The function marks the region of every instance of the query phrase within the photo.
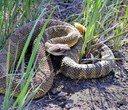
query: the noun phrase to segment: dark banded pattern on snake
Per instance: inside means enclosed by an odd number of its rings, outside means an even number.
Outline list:
[[[62,73],[66,76],[71,78],[72,79],[87,79],[98,78],[103,77],[109,74],[112,70],[115,64],[113,58],[114,60],[114,56],[113,53],[109,47],[107,45],[103,44],[102,45],[100,48],[101,52],[101,59],[105,59],[107,60],[98,61],[97,63],[91,64],[79,64],[80,52],[80,51],[82,47],[83,42],[81,38],[80,38],[78,43],[71,49],[73,50],[69,52],[68,55],[63,58],[61,66],[61,73]],[[78,54],[73,54],[76,53]]]
[[[74,47],[69,51],[67,51],[67,53],[62,60],[61,68],[60,69],[63,74],[73,79],[82,79],[99,78],[99,77],[107,75],[112,69],[114,65],[114,61],[102,61],[95,64],[78,64],[79,60],[80,51],[83,43],[80,33],[76,28],[69,24],[58,20],[50,20],[45,31],[45,38],[43,35],[42,39],[43,43],[40,43],[37,52],[38,60],[37,62],[38,70],[35,75],[31,81],[29,88],[29,89],[35,87],[40,86],[40,87],[34,98],[39,98],[46,94],[51,87],[53,82],[54,76],[55,76],[53,66],[52,66],[50,58],[49,58],[43,63],[41,63],[43,57],[46,57],[46,53],[44,49],[44,44],[46,49],[46,50],[52,54],[56,53],[57,52],[52,50],[58,49],[56,47],[58,43],[68,44],[69,47]],[[15,58],[16,49],[16,45],[18,44],[18,48],[17,61],[20,56],[28,36],[31,30],[35,23],[35,21],[32,21],[32,22],[24,24],[24,25],[16,29],[10,36],[2,50],[0,54],[0,93],[4,94],[6,90],[6,61],[9,42],[10,42],[10,51],[11,49],[10,58],[10,64],[9,68],[11,68],[11,64],[12,66]],[[33,42],[36,38],[40,32],[46,20],[43,19],[38,22],[34,32],[32,38],[31,42]],[[114,56],[111,50],[107,46],[103,44],[102,49],[103,49],[102,54],[102,58],[114,58]],[[15,88],[22,76],[15,74],[15,78],[14,78],[12,90]],[[14,96],[17,97],[20,92],[20,87],[18,87]],[[52,49],[48,49],[51,48],[52,46]],[[45,41],[48,40],[47,42]],[[63,45],[66,46],[68,45]]]

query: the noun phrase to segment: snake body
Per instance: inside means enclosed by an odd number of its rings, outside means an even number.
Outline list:
[[[56,51],[51,51],[52,49],[57,47],[59,43],[61,48],[61,46],[64,46],[68,50],[64,56],[62,60],[60,71],[65,75],[73,79],[82,79],[99,78],[99,77],[107,75],[112,69],[114,65],[114,61],[113,60],[109,61],[107,60],[98,62],[94,64],[78,64],[79,61],[80,51],[82,47],[83,41],[80,33],[76,28],[69,24],[68,23],[57,20],[50,20],[47,25],[46,29],[38,48],[37,53],[38,58],[37,61],[38,70],[35,75],[32,79],[30,83],[29,88],[30,89],[34,87],[38,87],[39,86],[38,92],[36,93],[34,98],[39,98],[46,94],[51,87],[53,82],[54,76],[55,76],[53,66],[49,57],[46,61],[45,60],[42,64],[42,58],[47,56],[47,52],[46,54],[45,50],[52,54],[53,53],[57,53],[57,51],[61,51],[63,52],[63,49],[59,48],[55,49]],[[16,29],[15,30],[10,36],[7,40],[0,54],[0,93],[5,94],[6,88],[6,71],[7,73],[6,65],[8,49],[9,44],[10,46],[10,55],[9,70],[11,69],[11,65],[13,65],[14,61],[19,59],[20,56],[26,41],[31,30],[35,23],[35,21],[30,21],[32,22],[27,23],[20,27]],[[36,42],[36,40],[35,40],[40,32],[46,20],[42,19],[43,20],[39,20],[37,24],[32,37],[31,42]],[[111,50],[104,43],[101,47],[102,51],[101,54],[103,59],[104,58],[114,58],[114,56]],[[15,74],[14,81],[13,79],[12,91],[16,87],[22,76]],[[17,97],[21,90],[20,91],[20,86],[18,86],[14,95],[16,97]],[[16,50],[18,44],[18,50],[16,60],[15,58]],[[58,53],[60,55],[63,53]],[[68,43],[69,49],[67,46]]]
[[[72,79],[88,79],[104,77],[105,76],[111,72],[114,66],[114,61],[111,59],[114,59],[114,56],[112,52],[108,46],[104,44],[103,43],[100,49],[101,51],[101,59],[107,59],[105,60],[99,61],[95,63],[91,64],[81,64],[77,63],[79,62],[80,55],[79,55],[80,53],[80,49],[82,48],[79,48],[83,46],[81,46],[82,44],[82,40],[79,40],[78,44],[72,49],[73,50],[69,52],[68,56],[65,56],[62,61],[61,68],[61,72],[66,76],[71,78]],[[75,53],[79,53],[79,54],[73,54]]]

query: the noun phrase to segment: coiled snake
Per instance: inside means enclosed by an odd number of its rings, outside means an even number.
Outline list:
[[[47,53],[43,49],[46,48],[46,51],[54,55],[61,55],[65,54],[62,60],[61,66],[60,68],[60,72],[69,77],[73,79],[83,79],[98,78],[107,75],[112,69],[114,65],[114,61],[112,60],[108,60],[100,61],[96,63],[92,64],[78,64],[80,55],[80,51],[83,43],[80,32],[74,27],[68,23],[57,20],[50,20],[46,27],[44,36],[43,36],[37,52],[38,58],[37,62],[38,68],[38,70],[35,75],[31,81],[29,88],[36,87],[40,85],[40,87],[34,98],[39,98],[46,94],[51,87],[53,82],[54,77],[55,75],[53,71],[53,66],[51,63],[51,61],[49,57],[44,63],[41,63],[43,57],[45,57]],[[20,27],[16,29],[15,30],[10,36],[2,50],[0,54],[0,93],[4,94],[6,90],[6,62],[8,49],[9,41],[10,43],[10,59],[9,70],[15,59],[16,48],[18,44],[18,51],[16,59],[17,61],[20,56],[26,40],[31,30],[34,25],[35,21],[31,22],[27,23]],[[114,56],[112,52],[109,47],[104,44],[101,47],[101,54],[102,58],[114,58]],[[37,24],[34,32],[32,38],[32,42],[34,41],[40,32],[46,20],[42,19],[43,20],[39,20]],[[13,82],[12,88],[15,88],[21,78],[16,74],[14,79]],[[20,92],[20,87],[18,87],[14,96],[17,96]]]

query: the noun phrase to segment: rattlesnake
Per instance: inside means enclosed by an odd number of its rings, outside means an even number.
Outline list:
[[[80,32],[73,26],[65,22],[64,22],[57,20],[50,20],[47,25],[46,29],[38,48],[37,54],[38,58],[37,62],[38,68],[38,72],[37,70],[36,74],[31,81],[29,88],[36,87],[40,85],[40,87],[34,98],[39,98],[46,94],[51,87],[52,85],[55,74],[53,71],[54,71],[50,58],[48,58],[45,62],[41,63],[43,57],[44,57],[48,54],[44,51],[44,47],[49,53],[56,55],[62,55],[64,54],[61,65],[60,70],[60,72],[69,77],[73,79],[83,79],[98,78],[107,75],[112,69],[114,65],[114,61],[112,60],[108,60],[100,61],[96,63],[92,64],[78,64],[80,55],[80,51],[82,47],[83,41]],[[9,42],[10,42],[10,59],[9,70],[15,59],[16,47],[17,43],[18,45],[18,50],[17,57],[16,61],[20,56],[26,40],[31,30],[35,23],[35,21],[30,21],[32,22],[27,23],[20,27],[16,29],[15,30],[10,36],[6,42],[0,54],[0,93],[4,94],[6,89],[6,61]],[[112,52],[109,47],[104,44],[101,47],[101,52],[102,58],[114,58],[114,56]],[[37,24],[34,32],[32,38],[32,42],[34,41],[40,32],[46,20],[42,19],[43,20],[39,20]],[[14,79],[13,82],[12,89],[13,91],[21,78],[20,76],[16,74]],[[20,87],[17,87],[16,92],[14,95],[16,98],[20,92]]]

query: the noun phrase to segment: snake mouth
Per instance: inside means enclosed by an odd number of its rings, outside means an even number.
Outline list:
[[[50,47],[46,47],[46,51],[51,54],[56,56],[65,55],[67,54],[67,50],[68,51],[71,49],[68,44],[52,44]]]

